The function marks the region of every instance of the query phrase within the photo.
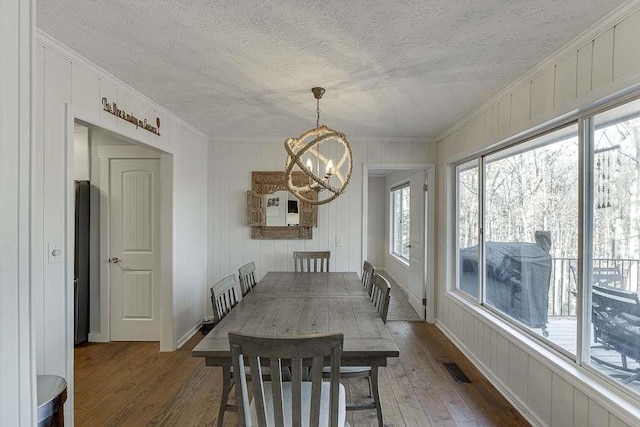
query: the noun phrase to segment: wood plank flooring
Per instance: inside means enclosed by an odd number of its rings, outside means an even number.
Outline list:
[[[190,357],[190,352],[203,336],[198,333],[180,349],[172,353],[160,353],[158,343],[119,342],[87,345],[75,349],[75,422],[77,426],[208,426],[215,425],[222,381],[220,368],[205,367],[203,359]],[[391,360],[389,367],[381,369],[380,388],[385,424],[389,426],[522,426],[529,425],[435,326],[419,322],[391,321],[387,323],[402,356]],[[348,420],[352,427],[377,425],[374,411],[348,412]],[[442,367],[442,362],[456,362],[472,381],[472,384],[457,384]],[[366,378],[344,381],[350,399],[364,396],[369,392]],[[227,413],[224,425],[236,425],[236,414]]]

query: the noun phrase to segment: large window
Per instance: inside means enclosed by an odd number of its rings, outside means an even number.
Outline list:
[[[397,256],[408,262],[410,251],[410,188],[408,183],[402,186],[391,189],[392,212],[391,247],[392,253]]]
[[[489,152],[456,167],[456,289],[491,311],[516,325],[592,372],[600,373],[638,396],[640,392],[640,301],[638,297],[640,278],[640,99],[603,112],[579,118],[584,132],[578,133],[578,122],[502,149]],[[579,318],[584,319],[583,328],[579,327]]]
[[[571,353],[576,354],[576,334],[566,333],[567,329],[576,331],[575,298],[572,293],[571,273],[578,255],[578,149],[577,124],[489,155],[485,157],[484,208],[484,265],[485,303],[529,329],[548,338],[555,344]]]
[[[479,220],[479,179],[477,162],[471,162],[457,167],[457,185],[458,189],[457,212],[458,225],[457,232],[458,264],[458,285],[460,290],[477,299],[479,298],[479,277],[478,258],[479,250],[478,246]]]
[[[585,264],[589,269],[584,289],[591,300],[590,318],[592,323],[586,332],[589,353],[584,360],[598,371],[623,384],[636,393],[640,393],[640,304],[638,300],[638,290],[640,266],[640,100],[593,116],[590,146],[592,184],[590,188],[591,198],[591,249],[585,258]]]

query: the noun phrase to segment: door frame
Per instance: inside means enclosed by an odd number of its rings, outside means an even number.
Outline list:
[[[435,297],[436,297],[434,264],[435,232],[435,171],[436,167],[435,163],[363,163],[362,176],[363,190],[362,221],[362,247],[361,251],[363,260],[367,259],[368,245],[368,183],[369,171],[377,169],[404,170],[420,169],[424,171],[428,186],[427,196],[424,200],[425,223],[423,229],[423,237],[425,244],[425,258],[424,263],[425,271],[423,275],[423,287],[426,300],[425,312],[425,320],[429,323],[435,323],[436,319],[435,306]]]
[[[160,225],[161,229],[160,270],[160,351],[174,351],[173,274],[173,155],[147,145],[141,142],[123,135],[106,123],[96,124],[93,116],[86,116],[75,110],[71,104],[65,104],[66,118],[66,136],[65,140],[66,160],[66,222],[65,226],[67,243],[65,249],[67,254],[73,254],[75,242],[74,229],[75,211],[74,176],[74,124],[78,121],[89,127],[97,128],[110,132],[135,145],[129,146],[123,145],[120,149],[129,149],[129,156],[133,155],[137,158],[160,158]],[[103,221],[104,212],[108,213],[109,203],[101,190],[100,206],[100,334],[89,333],[95,342],[110,342],[109,298],[110,292],[108,266],[106,262],[109,256],[108,238],[103,238],[105,229]],[[74,256],[66,256],[66,299],[68,303],[66,309],[66,319],[69,355],[67,365],[67,371],[72,377],[74,362],[73,354],[74,312],[74,288],[73,284]],[[101,163],[100,180],[103,181],[103,168]],[[69,382],[73,383],[73,378],[69,378]],[[150,157],[149,151],[154,155]],[[108,225],[108,214],[106,218]]]

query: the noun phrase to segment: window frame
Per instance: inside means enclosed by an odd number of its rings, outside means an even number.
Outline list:
[[[407,181],[393,186],[389,189],[390,201],[390,215],[391,221],[389,241],[390,241],[389,249],[389,253],[400,261],[408,265],[410,262],[410,256],[406,257],[401,253],[397,253],[395,250],[396,225],[395,204],[395,195],[397,191],[400,191],[400,199],[401,207],[400,205],[401,217],[403,210],[403,197],[402,191],[406,189],[409,191],[409,197],[411,197],[410,192],[410,182]],[[409,200],[409,205],[406,207],[410,217],[411,204]],[[409,245],[410,243],[410,230],[409,232]],[[411,227],[411,222],[409,222],[409,227]],[[402,236],[400,236],[400,240],[402,240]]]
[[[478,298],[465,292],[459,288],[458,268],[459,258],[457,235],[457,222],[454,230],[455,236],[454,248],[456,259],[456,265],[454,291],[458,295],[516,327],[520,331],[541,342],[572,361],[577,361],[581,343],[576,339],[576,354],[571,353],[547,338],[538,334],[532,329],[486,302],[485,269],[485,203],[486,199],[485,188],[487,158],[497,153],[505,153],[504,158],[512,155],[537,149],[561,140],[562,138],[552,139],[532,144],[535,140],[545,136],[577,125],[578,143],[578,154],[581,150],[580,135],[580,121],[576,119],[545,130],[509,144],[493,149],[484,151],[473,158],[453,164],[455,172],[459,166],[467,166],[467,169],[478,168],[478,253]],[[580,196],[582,189],[579,159],[578,164],[578,215],[582,214],[580,207]],[[454,198],[454,203],[456,207],[456,219],[458,215],[458,174],[454,172],[456,183]],[[581,325],[579,300],[576,306],[578,329]],[[576,249],[579,255],[581,251],[579,241]],[[580,217],[577,225],[580,227]]]
[[[482,181],[480,161],[480,156],[479,158],[463,161],[453,166],[454,184],[455,226],[454,231],[455,237],[454,237],[455,269],[454,290],[464,297],[476,303],[481,302],[482,287],[480,278],[483,273],[482,256],[483,249],[481,244],[482,222],[482,214],[481,209],[478,209],[479,217],[476,237],[478,241],[478,281],[479,287],[478,298],[462,290],[460,286],[460,278],[458,274],[460,270],[460,258],[459,251],[460,237],[459,228],[460,202],[458,196],[461,187],[459,177],[461,173],[476,168],[478,171],[478,204],[482,199]]]
[[[530,129],[462,157],[452,159],[446,163],[448,171],[447,182],[449,202],[448,209],[456,219],[447,231],[448,253],[451,258],[447,261],[447,275],[450,285],[445,288],[446,295],[453,295],[454,299],[469,305],[480,313],[486,313],[490,322],[499,325],[499,320],[513,327],[514,336],[522,340],[531,339],[545,347],[562,360],[566,360],[601,386],[615,393],[621,394],[635,402],[640,403],[640,395],[592,366],[590,362],[591,292],[585,292],[585,283],[591,283],[592,271],[583,267],[592,264],[592,236],[590,231],[593,224],[593,140],[595,128],[594,121],[595,116],[629,103],[640,100],[640,93],[637,89],[633,92],[621,95],[615,99],[604,99],[580,111],[561,116],[538,127]],[[548,339],[532,331],[523,324],[485,303],[485,281],[483,272],[479,272],[479,301],[459,288],[459,260],[458,235],[459,195],[458,167],[476,162],[479,169],[479,224],[484,224],[484,199],[485,157],[491,154],[514,147],[576,123],[578,127],[578,233],[576,314],[577,320],[576,355],[571,354]],[[479,235],[479,270],[484,266],[484,238],[481,227]]]

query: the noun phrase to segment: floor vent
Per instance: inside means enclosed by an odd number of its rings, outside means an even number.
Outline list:
[[[443,363],[444,366],[457,383],[471,383],[471,380],[464,373],[456,363]]]

